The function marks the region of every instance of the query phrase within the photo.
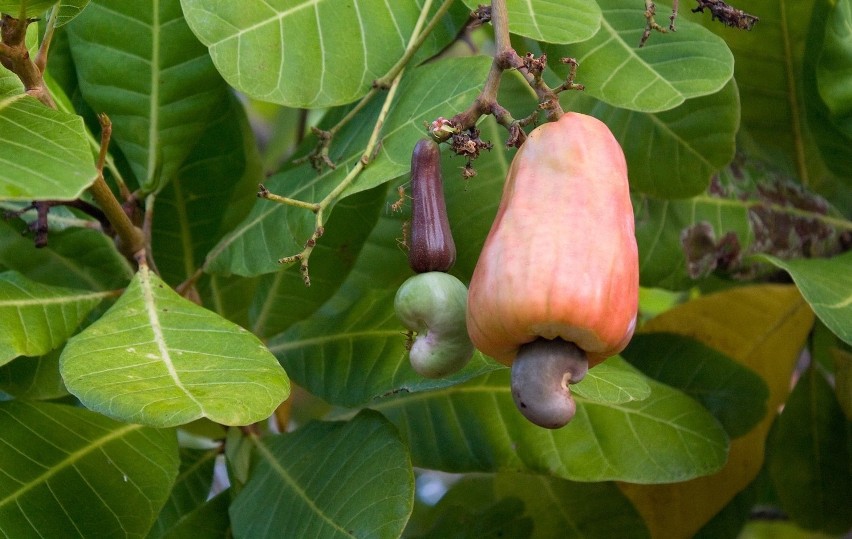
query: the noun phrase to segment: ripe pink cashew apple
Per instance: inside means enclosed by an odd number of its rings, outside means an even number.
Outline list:
[[[593,117],[577,113],[566,113],[558,120],[535,128],[512,160],[499,209],[476,266],[469,286],[467,328],[474,345],[483,353],[512,368],[513,397],[521,412],[534,423],[550,428],[560,428],[572,418],[576,409],[567,384],[581,380],[587,369],[622,351],[634,333],[638,303],[638,256],[624,152],[606,125]]]

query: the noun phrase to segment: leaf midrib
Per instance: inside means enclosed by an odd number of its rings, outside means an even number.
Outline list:
[[[152,5],[152,15],[151,34],[152,46],[150,62],[151,68],[150,80],[151,90],[149,106],[148,146],[147,150],[148,156],[145,185],[151,185],[155,172],[158,168],[157,163],[159,152],[159,100],[160,86],[159,82],[160,74],[160,33],[161,25],[159,9],[160,0],[153,0]]]
[[[16,308],[20,309],[24,308],[41,306],[71,304],[103,299],[113,295],[112,291],[102,292],[45,298],[31,297],[31,299],[19,299],[7,301],[0,300],[0,308]]]
[[[152,284],[151,276],[147,266],[140,266],[140,287],[142,291],[142,299],[153,336],[153,342],[157,345],[161,360],[165,366],[176,387],[182,391],[198,408],[203,415],[208,415],[204,407],[183,384],[172,360],[168,345],[163,330],[156,307],[156,301]]]
[[[293,491],[300,498],[305,502],[312,511],[336,530],[346,536],[352,536],[352,534],[338,524],[319,507],[314,502],[308,495],[306,491],[294,480],[283,466],[278,461],[267,446],[260,440],[256,438],[252,438],[256,448],[276,473]]]
[[[398,329],[390,330],[373,330],[338,333],[333,335],[310,338],[284,342],[267,348],[274,354],[282,351],[295,349],[307,346],[330,343],[337,341],[364,338],[378,338],[399,337],[402,332]]]
[[[419,392],[415,394],[378,403],[370,406],[371,409],[378,410],[392,408],[399,404],[405,404],[413,401],[440,398],[450,398],[451,394],[498,393],[511,393],[509,384],[498,386],[488,385],[464,386],[453,386],[438,392]],[[573,395],[576,400],[594,406],[599,406],[622,412],[627,416],[643,417],[659,424],[667,425],[679,432],[690,434],[716,446],[714,440],[695,431],[678,424],[644,412],[640,409],[627,408],[621,405],[591,401],[577,395]]]

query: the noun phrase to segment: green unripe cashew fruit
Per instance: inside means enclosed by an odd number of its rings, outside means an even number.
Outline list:
[[[441,272],[428,272],[415,275],[404,282],[397,292],[394,303],[396,315],[405,327],[417,334],[408,353],[412,367],[418,374],[428,378],[440,378],[456,372],[465,366],[473,355],[474,347],[467,333],[466,321],[467,287],[454,276]]]

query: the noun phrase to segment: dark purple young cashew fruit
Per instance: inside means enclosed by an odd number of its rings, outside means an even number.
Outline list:
[[[440,159],[440,150],[437,143],[430,139],[422,139],[416,145],[412,153],[411,170],[411,188],[412,210],[408,259],[410,267],[417,273],[436,271],[447,272],[456,261],[456,249],[451,232],[447,215],[443,191],[443,184]]]

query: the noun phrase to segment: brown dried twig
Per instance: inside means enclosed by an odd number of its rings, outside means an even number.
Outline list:
[[[697,0],[698,6],[691,11],[695,13],[699,12],[703,13],[705,8],[711,12],[711,20],[718,20],[728,26],[735,28],[750,31],[759,20],[759,17],[747,13],[742,10],[733,7],[722,0]]]
[[[568,76],[562,84],[554,88],[549,87],[541,76],[548,62],[546,54],[536,57],[531,54],[520,56],[512,46],[509,37],[507,9],[504,0],[494,0],[491,5],[490,18],[494,29],[496,50],[493,61],[482,90],[467,109],[449,119],[439,118],[432,122],[428,129],[431,137],[440,143],[452,138],[452,151],[469,159],[463,170],[463,177],[469,178],[475,175],[469,160],[476,157],[481,149],[488,149],[489,143],[478,140],[478,131],[473,137],[477,151],[471,152],[470,135],[481,117],[487,115],[493,115],[498,123],[507,129],[509,136],[506,143],[506,147],[518,147],[525,141],[525,134],[522,128],[536,121],[540,110],[544,111],[549,120],[555,120],[563,114],[558,94],[567,90],[583,90],[584,86],[575,82],[578,62],[571,58],[562,58],[561,62],[570,65]],[[525,118],[515,119],[496,99],[502,72],[511,69],[520,73],[537,95],[539,103],[538,109]]]
[[[742,10],[733,7],[722,0],[696,0],[698,6],[690,11],[694,13],[702,12],[707,8],[711,13],[711,20],[718,20],[728,26],[744,30],[750,30],[759,21],[758,17],[747,13]],[[645,0],[645,6],[644,16],[647,21],[638,47],[643,47],[653,31],[664,33],[668,31],[675,31],[675,22],[678,12],[679,0],[674,0],[670,23],[667,30],[655,21],[656,6],[652,0]]]

